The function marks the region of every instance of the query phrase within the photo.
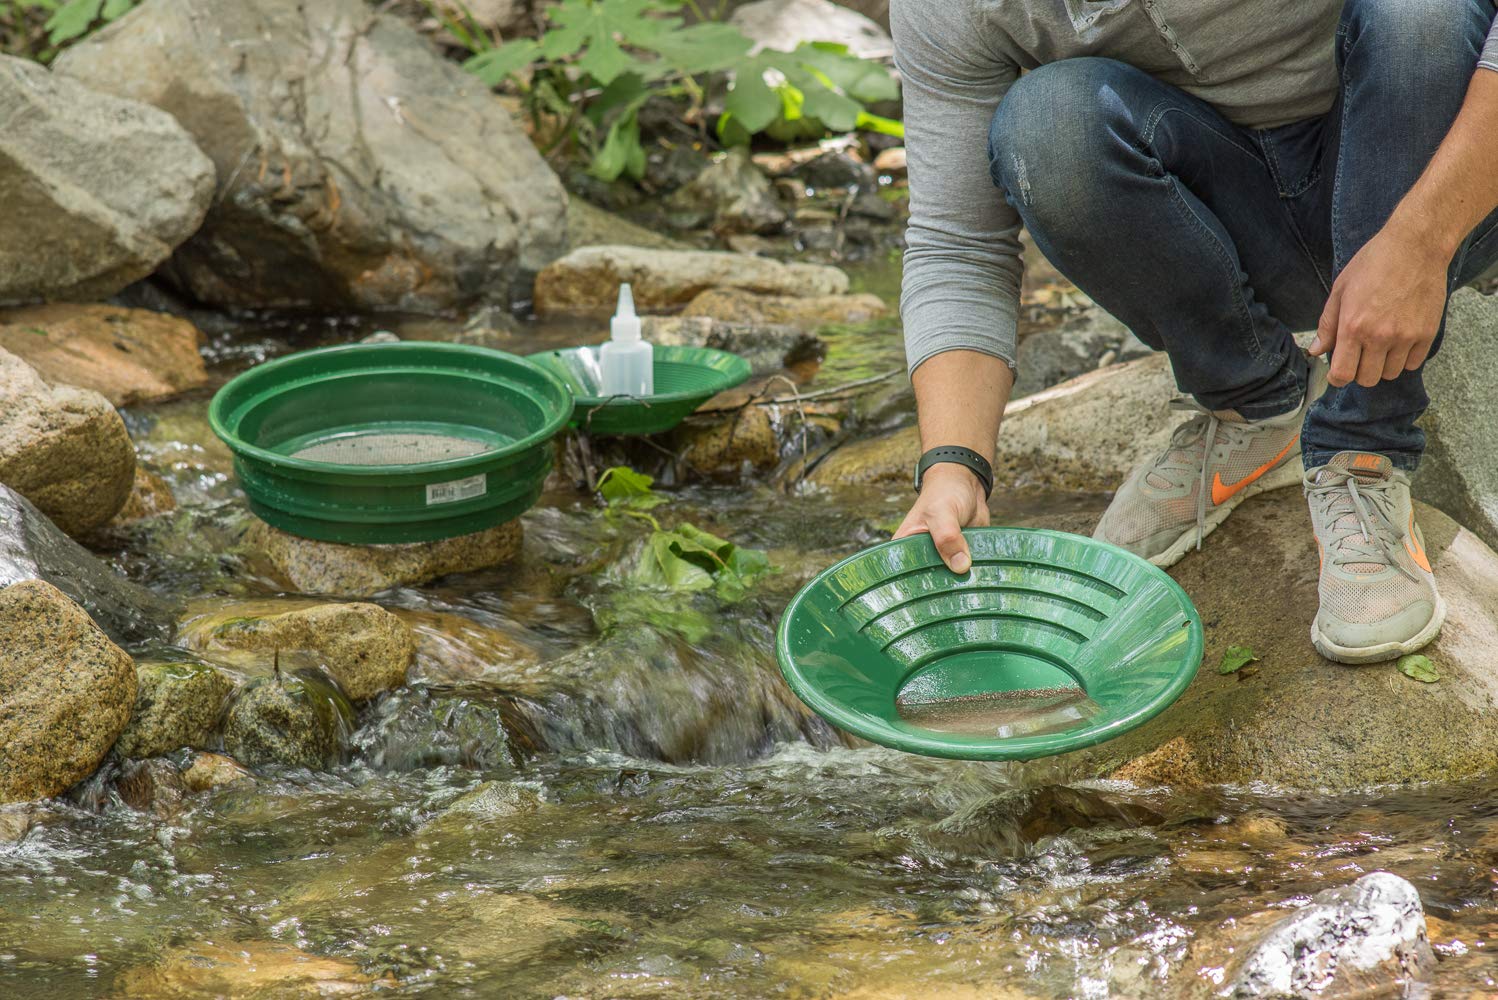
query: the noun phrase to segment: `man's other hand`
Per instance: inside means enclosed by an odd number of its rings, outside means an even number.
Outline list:
[[[1309,351],[1313,356],[1331,355],[1330,384],[1340,387],[1353,382],[1368,388],[1422,366],[1429,354],[1446,308],[1448,256],[1444,257],[1425,240],[1403,233],[1391,223],[1356,254],[1335,281]]]
[[[955,573],[964,574],[971,568],[971,555],[961,528],[989,525],[989,515],[982,484],[971,470],[953,463],[941,463],[930,467],[923,476],[921,493],[893,537],[902,538],[921,533],[930,533],[943,562]]]

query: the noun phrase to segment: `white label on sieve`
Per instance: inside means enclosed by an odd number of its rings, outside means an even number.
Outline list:
[[[486,491],[486,476],[482,474],[460,480],[426,485],[426,504],[432,505],[456,502],[484,495]]]

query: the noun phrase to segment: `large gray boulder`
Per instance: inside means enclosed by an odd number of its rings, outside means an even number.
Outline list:
[[[214,168],[172,116],[150,106],[99,93],[26,60],[0,55],[0,218],[0,304],[49,299],[103,298],[152,273],[201,223],[213,192]]]
[[[171,112],[192,133],[217,168],[218,189],[203,229],[171,260],[170,273],[200,301],[227,306],[435,310],[527,296],[532,274],[563,250],[566,198],[560,183],[509,115],[480,82],[440,56],[411,27],[359,0],[252,0],[228,5],[209,0],[150,0],[63,55],[57,70],[101,90],[140,100]]]
[[[35,579],[46,581],[80,605],[115,642],[126,643],[163,636],[172,613],[168,605],[149,591],[128,581],[58,529],[43,513],[15,491],[0,484],[0,587]]]
[[[102,394],[69,386],[50,386],[29,365],[0,348],[0,482],[26,497],[70,535],[79,536],[108,523],[123,507],[134,483],[135,450],[121,417]]]
[[[0,752],[0,804],[55,796],[92,773],[106,756],[129,719],[136,692],[136,676],[131,658],[104,635],[82,610],[57,589],[40,581],[25,581],[0,590]]]
[[[1456,292],[1449,305],[1446,332],[1441,350],[1427,365],[1423,374],[1432,405],[1422,423],[1428,437],[1427,454],[1412,484],[1416,495],[1452,515],[1490,544],[1498,547],[1498,435],[1498,393],[1494,393],[1494,377],[1498,372],[1498,296],[1484,295],[1468,288]]]

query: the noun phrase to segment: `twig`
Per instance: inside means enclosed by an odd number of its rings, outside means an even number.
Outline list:
[[[810,401],[840,396],[851,391],[886,381],[903,373],[904,369],[896,369],[885,373],[803,394],[798,392],[789,396],[763,398],[757,395],[751,396],[741,404],[697,410],[695,414],[705,414],[737,411],[751,405],[769,406],[768,405],[800,404]],[[775,376],[789,382],[784,376]]]

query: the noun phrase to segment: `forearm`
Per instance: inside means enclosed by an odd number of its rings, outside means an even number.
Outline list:
[[[1498,73],[1482,67],[1475,74],[1458,117],[1416,185],[1406,194],[1389,220],[1389,228],[1408,237],[1410,242],[1449,262],[1469,233],[1498,207],[1498,85]]]
[[[912,377],[916,395],[922,450],[947,445],[966,447],[992,461],[1002,415],[1013,385],[1013,373],[1004,360],[977,351],[953,350],[933,356],[919,366]]]

